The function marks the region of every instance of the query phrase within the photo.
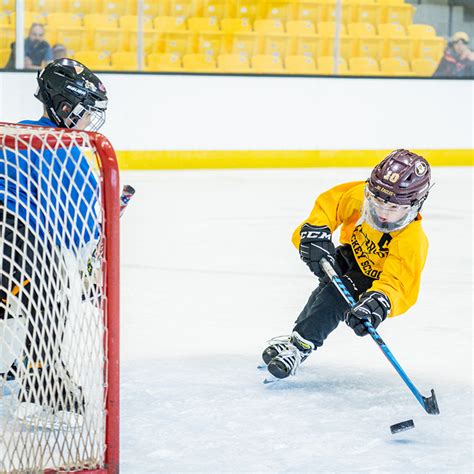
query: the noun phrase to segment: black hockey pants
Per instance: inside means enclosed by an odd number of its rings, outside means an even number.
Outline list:
[[[316,348],[322,346],[324,341],[333,330],[337,327],[339,323],[345,319],[345,314],[349,306],[332,282],[326,276],[321,279],[319,286],[314,290],[309,299],[295,323],[293,330],[298,332],[303,338],[312,342]],[[350,246],[340,246],[336,252],[336,271],[340,274],[347,288],[356,300],[365,291],[372,285],[373,280],[367,277],[360,271],[354,258]]]

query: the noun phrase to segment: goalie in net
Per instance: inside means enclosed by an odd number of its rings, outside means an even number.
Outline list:
[[[75,283],[72,269],[93,276],[95,251],[100,239],[100,216],[98,176],[91,167],[91,161],[76,145],[67,150],[44,147],[33,152],[27,148],[16,153],[5,151],[0,157],[0,240],[2,251],[0,301],[0,318],[6,324],[14,324],[23,317],[24,335],[16,337],[17,355],[3,377],[15,378],[18,387],[15,417],[28,421],[43,417],[50,424],[69,416],[76,423],[82,423],[86,400],[81,382],[75,379],[65,364],[62,347],[67,321],[75,310],[72,295]],[[59,59],[50,64],[38,74],[38,89],[35,95],[44,105],[44,114],[40,120],[19,122],[25,125],[96,131],[104,124],[107,105],[106,90],[99,78],[83,65],[71,59]],[[82,299],[90,297],[101,298],[100,290],[87,292],[82,284],[79,290]],[[91,280],[89,290],[95,286]]]

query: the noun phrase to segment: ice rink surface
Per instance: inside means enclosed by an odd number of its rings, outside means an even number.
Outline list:
[[[306,361],[296,376],[274,385],[263,385],[264,372],[256,370],[267,339],[290,332],[293,322],[317,283],[290,242],[292,230],[307,217],[318,194],[332,186],[344,182],[367,179],[368,168],[341,169],[123,172],[122,183],[130,183],[138,190],[122,221],[122,397],[121,456],[123,473],[356,473],[472,473],[473,426],[472,411],[472,258],[473,168],[434,168],[434,187],[423,211],[424,227],[431,244],[418,303],[407,313],[382,323],[379,333],[422,394],[428,397],[431,388],[436,389],[441,415],[427,416],[370,337],[358,338],[346,326],[340,325],[323,346]],[[389,425],[412,418],[416,424],[414,429],[392,436]]]

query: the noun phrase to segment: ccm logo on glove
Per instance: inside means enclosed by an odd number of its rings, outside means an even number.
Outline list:
[[[387,296],[382,293],[373,291],[369,291],[361,295],[357,304],[346,313],[345,320],[348,326],[350,326],[358,336],[364,336],[368,334],[368,331],[364,324],[364,320],[368,320],[375,329],[389,316],[391,309],[390,301]]]
[[[300,242],[299,251],[301,259],[305,262],[313,273],[320,278],[325,275],[319,264],[320,260],[324,257],[332,264],[334,264],[335,247],[331,240],[332,236],[330,229],[326,226],[315,226],[305,223],[300,230]]]

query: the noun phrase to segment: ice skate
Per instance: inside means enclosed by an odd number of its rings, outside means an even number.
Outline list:
[[[276,379],[282,379],[295,374],[301,363],[310,355],[314,348],[314,344],[304,339],[296,331],[293,332],[285,350],[282,351],[271,360],[268,365],[268,370]]]
[[[271,360],[282,352],[288,350],[290,342],[290,337],[288,334],[283,336],[278,336],[273,338],[269,340],[267,348],[263,351],[262,356],[263,361],[267,366]]]

